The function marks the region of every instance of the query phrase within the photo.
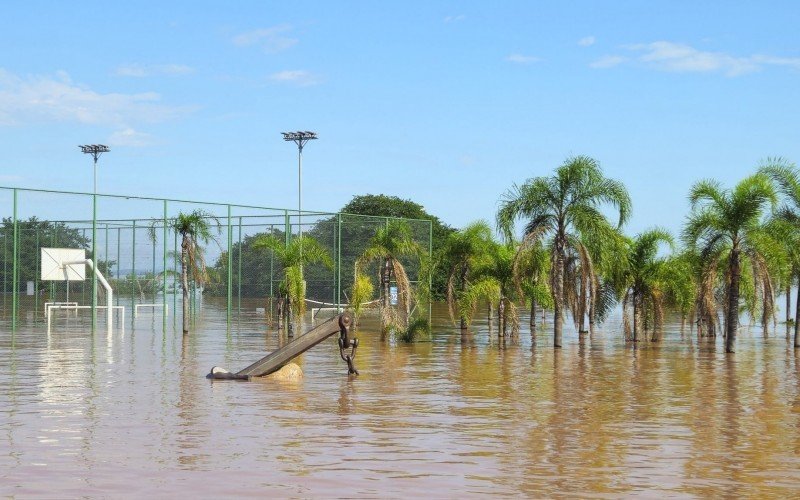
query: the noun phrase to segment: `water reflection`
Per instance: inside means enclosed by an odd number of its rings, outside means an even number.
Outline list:
[[[535,336],[524,327],[519,336],[498,336],[483,314],[467,333],[451,325],[444,308],[436,308],[432,340],[409,345],[382,339],[375,318],[363,317],[358,332],[361,343],[356,361],[362,376],[348,377],[333,338],[297,359],[306,375],[298,384],[261,380],[250,383],[211,382],[203,378],[213,364],[238,370],[289,340],[284,333],[268,327],[263,317],[243,305],[241,319],[228,330],[223,305],[204,299],[195,331],[184,337],[172,317],[163,333],[160,320],[141,315],[124,336],[90,335],[80,321],[65,322],[48,338],[39,325],[0,335],[0,385],[0,435],[5,453],[0,455],[0,495],[59,496],[134,494],[225,496],[240,494],[267,496],[452,496],[456,494],[538,496],[788,496],[800,487],[800,355],[780,334],[764,339],[757,328],[742,329],[736,355],[725,355],[721,339],[700,339],[677,317],[668,320],[661,344],[624,345],[618,319],[596,326],[585,336],[566,329],[564,349],[553,350],[551,325],[538,322]],[[48,483],[41,482],[43,467],[47,467]],[[143,474],[154,479],[143,485]]]

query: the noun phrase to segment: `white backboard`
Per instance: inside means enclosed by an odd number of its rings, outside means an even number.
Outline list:
[[[85,249],[51,248],[41,248],[41,280],[46,281],[81,281],[85,280],[85,264],[81,261],[85,261]],[[64,264],[70,262],[82,262],[79,264]]]

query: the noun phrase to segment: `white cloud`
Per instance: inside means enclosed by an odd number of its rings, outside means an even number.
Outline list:
[[[589,36],[582,38],[578,41],[578,45],[586,47],[595,44],[596,40],[594,36]]]
[[[616,66],[625,62],[629,59],[622,56],[607,55],[600,58],[594,62],[590,63],[590,67],[595,68],[608,68]]]
[[[134,130],[135,129],[129,127],[124,129],[116,131],[109,137],[108,142],[111,146],[146,147],[155,143],[154,139],[152,135]]]
[[[443,19],[445,23],[449,23],[460,22],[466,19],[466,15],[463,14],[447,16]]]
[[[120,76],[133,77],[166,76],[177,76],[191,73],[195,70],[189,66],[176,64],[154,65],[144,65],[135,63],[119,66],[116,71],[116,75]]]
[[[608,56],[592,63],[590,67],[605,68],[618,65],[629,60],[635,61],[657,70],[680,73],[687,72],[712,73],[721,73],[731,77],[759,71],[768,66],[779,66],[788,67],[800,70],[800,58],[789,58],[761,55],[741,56],[735,56],[721,52],[703,51],[686,44],[664,41],[658,41],[650,43],[630,45],[623,48],[637,54],[633,59],[621,56]]]
[[[23,177],[18,175],[0,175],[0,185],[4,184],[5,183],[12,184],[17,183],[15,184],[21,183],[19,182],[23,180]]]
[[[520,64],[529,64],[541,61],[541,58],[538,57],[519,54],[513,54],[506,57],[505,60],[509,62]]]
[[[298,40],[287,35],[294,29],[289,25],[280,25],[267,28],[259,29],[239,34],[232,39],[233,43],[238,46],[246,46],[259,45],[266,53],[276,53],[287,49],[297,44]]]
[[[159,93],[149,92],[132,94],[116,93],[102,93],[92,90],[84,85],[74,83],[66,73],[60,72],[53,76],[29,76],[22,78],[0,68],[0,125],[13,125],[23,123],[42,123],[57,122],[128,127],[131,123],[144,122],[159,122],[179,116],[188,112],[190,108],[180,108],[161,104]]]
[[[316,75],[304,70],[285,70],[273,74],[268,77],[271,81],[282,83],[290,84],[303,87],[315,85],[320,83],[320,79]]]

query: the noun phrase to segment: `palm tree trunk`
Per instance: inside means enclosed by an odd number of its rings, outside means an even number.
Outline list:
[[[739,288],[740,284],[741,271],[739,262],[740,256],[739,249],[735,245],[730,254],[729,268],[730,272],[730,287],[728,297],[728,301],[726,325],[726,353],[735,353],[735,343],[738,326],[738,311],[740,292]]]
[[[384,265],[381,279],[382,291],[382,306],[387,309],[390,305],[390,286],[391,258],[384,258]]]
[[[530,320],[529,325],[531,329],[532,333],[536,328],[536,299],[533,297],[531,297],[530,308]]]
[[[463,264],[460,279],[460,291],[462,295],[465,293],[467,280],[468,269],[466,265]],[[462,333],[466,332],[467,328],[467,324],[465,316],[463,312],[464,311],[460,311],[460,329]]]
[[[638,292],[634,292],[632,301],[633,305],[633,326],[632,324],[633,332],[633,342],[639,342],[639,330],[640,312]]]
[[[184,234],[182,239],[181,250],[181,274],[182,296],[182,313],[183,311],[182,328],[183,334],[187,334],[189,330],[189,297],[188,274],[188,257],[190,241],[189,240],[188,235]]]
[[[293,337],[293,322],[292,303],[291,298],[287,293],[285,305],[286,303],[285,311],[286,315],[287,333],[288,337]]]
[[[564,299],[564,269],[565,253],[564,249],[565,243],[565,238],[560,231],[556,238],[555,248],[556,252],[556,258],[553,283],[554,313],[553,317],[554,329],[554,348],[562,348],[563,316],[562,310]]]
[[[579,333],[586,333],[587,331],[585,326],[587,303],[587,299],[588,289],[587,280],[585,276],[581,276],[578,311],[579,317]]]
[[[791,320],[791,278],[786,287],[786,324],[788,325]]]
[[[794,345],[795,349],[800,348],[800,280],[798,280],[798,288],[797,292],[795,313],[794,328]]]
[[[505,313],[505,303],[503,298],[501,296],[498,306],[498,336],[505,336],[506,332]]]

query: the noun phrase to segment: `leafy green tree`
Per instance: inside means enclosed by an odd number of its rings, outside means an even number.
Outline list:
[[[790,266],[785,281],[787,303],[786,306],[788,319],[790,314],[790,292],[792,281],[798,283],[794,323],[794,348],[800,348],[800,173],[794,164],[783,158],[768,158],[760,168],[760,172],[769,177],[775,182],[781,195],[782,202],[775,214],[775,218],[783,222],[789,228],[780,235],[787,251]]]
[[[432,240],[432,255],[439,255],[450,233],[456,231],[442,222],[439,218],[429,213],[417,203],[394,196],[368,194],[355,196],[340,210],[342,225],[341,233],[342,249],[342,269],[351,269],[376,231],[374,220],[363,216],[414,219],[422,221],[431,221],[431,228],[426,222],[412,223],[410,228],[413,239],[418,242],[427,242],[430,236]],[[431,282],[431,293],[434,299],[444,299],[446,295],[447,281],[447,269],[437,265],[432,271]],[[406,271],[413,276],[420,270],[417,263],[410,262]],[[342,286],[346,289],[350,287],[349,276],[342,275]]]
[[[320,263],[329,268],[333,268],[333,262],[327,250],[312,237],[306,234],[293,237],[288,244],[283,240],[271,235],[260,235],[253,244],[253,248],[273,251],[282,266],[284,276],[280,286],[288,306],[283,310],[290,315],[287,323],[291,334],[294,321],[300,321],[305,313],[306,309],[306,282],[304,276],[304,267],[316,263]]]
[[[182,291],[182,330],[185,335],[189,330],[189,275],[191,274],[194,283],[201,286],[208,281],[208,275],[203,254],[203,248],[200,244],[207,244],[213,241],[218,243],[213,234],[213,229],[216,228],[218,234],[222,229],[219,220],[213,215],[201,209],[197,209],[187,214],[182,212],[167,221],[167,226],[181,236],[180,271],[180,280]],[[155,242],[156,236],[156,226],[161,221],[154,221],[149,230],[150,239]]]
[[[610,205],[619,211],[618,225],[622,225],[629,217],[631,206],[629,195],[621,183],[604,177],[597,161],[585,156],[579,156],[565,160],[552,177],[539,177],[531,179],[521,186],[515,186],[504,195],[497,216],[498,226],[508,240],[512,240],[515,221],[521,218],[527,219],[522,246],[534,244],[548,235],[552,235],[551,251],[553,262],[551,269],[550,284],[554,308],[554,346],[559,349],[562,344],[565,268],[568,248],[576,248],[582,236],[611,234],[614,230],[600,209],[605,205]]]
[[[740,290],[742,279],[742,256],[749,261],[755,281],[771,296],[771,282],[764,252],[773,250],[777,244],[765,230],[763,218],[767,210],[777,202],[777,196],[771,181],[765,174],[757,174],[741,180],[732,190],[723,189],[719,182],[711,180],[700,181],[692,187],[689,197],[692,209],[684,230],[684,238],[687,244],[699,250],[703,263],[705,285],[699,291],[703,301],[708,303],[713,301],[714,287],[710,284],[719,277],[717,265],[724,263],[724,273],[722,278],[725,300],[723,307],[725,318],[726,352],[735,353],[735,342],[739,324]],[[771,308],[765,307],[765,314],[771,313]]]

